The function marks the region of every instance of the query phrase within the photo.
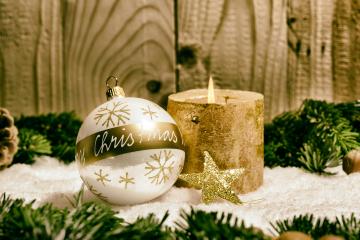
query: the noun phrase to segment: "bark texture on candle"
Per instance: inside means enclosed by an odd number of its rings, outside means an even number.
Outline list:
[[[263,97],[261,94],[241,91],[227,91],[233,102],[226,104],[209,104],[197,102],[197,100],[189,101],[190,97],[197,96],[207,90],[192,90],[175,94],[169,96],[168,111],[173,117],[177,123],[182,133],[186,146],[186,158],[183,173],[203,172],[203,159],[202,154],[204,150],[210,153],[220,169],[245,168],[245,172],[238,180],[233,183],[233,187],[240,193],[244,193],[252,191],[258,188],[263,183],[263,170],[264,166],[263,159],[263,116],[264,110]],[[236,101],[236,99],[243,99],[245,94],[249,99]],[[178,182],[182,186],[187,186],[182,182]]]

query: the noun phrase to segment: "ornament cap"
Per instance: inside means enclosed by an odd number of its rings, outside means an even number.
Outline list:
[[[114,98],[115,97],[125,97],[124,89],[119,86],[118,85],[118,78],[114,76],[111,76],[107,78],[106,83],[107,91],[106,89],[106,94],[107,100],[110,100]],[[114,86],[111,86],[110,84],[111,80],[115,80],[115,82]]]

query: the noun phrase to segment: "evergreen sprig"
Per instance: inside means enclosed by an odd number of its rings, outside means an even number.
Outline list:
[[[182,211],[180,218],[176,224],[176,228],[165,227],[164,222],[168,217],[168,213],[159,221],[153,214],[137,219],[131,223],[127,223],[122,219],[116,216],[115,212],[109,206],[102,203],[94,202],[83,203],[80,196],[73,202],[75,207],[71,209],[59,209],[49,203],[36,208],[34,206],[35,201],[27,203],[22,199],[12,199],[4,194],[0,198],[0,239],[116,239],[187,239],[254,239],[265,240],[273,239],[254,226],[245,226],[244,221],[225,213],[207,212],[192,209],[188,212]],[[314,239],[318,239],[322,236],[330,234],[341,236],[351,240],[360,239],[360,220],[353,214],[349,217],[341,216],[332,221],[327,218],[315,218],[311,213],[294,217],[290,219],[280,220],[270,224],[275,232],[279,234],[288,231],[299,231],[311,235]]]
[[[270,237],[265,235],[261,230],[254,227],[246,227],[244,221],[241,221],[237,218],[232,216],[232,214],[227,214],[223,213],[219,214],[215,212],[208,213],[200,210],[195,210],[193,209],[188,213],[184,211],[181,214],[182,220],[176,223],[179,229],[176,231],[177,239],[220,239],[236,239],[243,240],[252,239],[256,240],[267,239],[271,239]]]
[[[47,155],[52,154],[50,142],[46,138],[46,137],[34,130],[25,128],[21,128],[19,131],[19,141],[18,150],[14,157],[12,164],[19,163],[31,164],[34,163],[34,156]]]
[[[14,200],[3,194],[0,203],[0,239],[96,239],[172,239],[172,232],[163,226],[163,222],[167,218],[167,214],[161,222],[152,215],[143,218],[139,218],[132,224],[125,223],[123,219],[117,217],[115,212],[107,205],[100,203],[91,202],[78,204],[75,209],[60,209],[55,207],[51,204],[46,204],[34,209],[34,201],[27,203],[22,199],[16,199]]]
[[[336,166],[340,164],[343,157],[352,149],[360,147],[360,132],[359,125],[360,121],[358,113],[360,114],[360,107],[358,102],[354,102],[339,104],[328,103],[324,101],[310,100],[305,100],[299,110],[284,113],[273,120],[272,123],[265,125],[265,165],[271,167],[280,166],[285,167],[290,166],[301,167],[309,171],[324,174],[332,174],[326,170],[326,168]]]
[[[33,116],[22,116],[14,121],[17,128],[21,130],[23,128],[30,129],[34,130],[45,137],[49,140],[51,144],[52,152],[51,156],[56,157],[63,161],[67,163],[74,161],[75,151],[75,146],[77,134],[82,122],[77,118],[73,112],[64,112],[59,114],[51,113],[43,115]]]
[[[354,214],[349,217],[341,216],[332,221],[327,218],[320,218],[316,219],[312,214],[302,215],[296,216],[291,219],[281,220],[271,224],[274,230],[279,234],[288,231],[299,231],[311,235],[314,239],[318,239],[323,236],[332,234],[333,235],[341,236],[348,240],[353,240],[360,239],[360,220],[356,218]]]

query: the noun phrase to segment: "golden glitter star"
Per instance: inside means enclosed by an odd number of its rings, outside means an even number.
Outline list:
[[[126,172],[125,176],[120,176],[120,177],[119,183],[125,183],[125,189],[127,189],[127,185],[130,184],[135,184],[134,178],[128,176],[128,172]]]
[[[151,120],[153,120],[153,117],[156,118],[158,117],[158,113],[154,111],[151,110],[149,105],[147,105],[147,109],[145,108],[141,108],[143,111],[143,115],[149,115]]]
[[[202,173],[182,174],[178,177],[182,180],[187,182],[194,187],[202,189],[202,201],[207,204],[213,201],[219,197],[223,199],[227,200],[235,204],[242,204],[241,200],[240,200],[231,187],[231,183],[244,173],[244,168],[236,169],[220,170],[208,152],[204,150],[204,169]]]
[[[102,169],[100,169],[99,172],[100,173],[94,172],[94,174],[99,177],[96,178],[97,181],[102,183],[105,187],[105,182],[111,182],[110,178],[109,180],[108,178],[109,174],[103,174]]]

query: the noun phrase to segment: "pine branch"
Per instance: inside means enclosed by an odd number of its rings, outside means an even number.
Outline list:
[[[22,163],[31,164],[35,161],[33,157],[43,155],[48,155],[52,153],[50,143],[45,137],[34,130],[30,129],[22,128],[19,131],[19,143],[18,150],[14,157],[13,163],[12,164],[18,163]]]
[[[284,167],[289,166],[302,167],[308,171],[323,174],[330,174],[325,168],[336,166],[341,163],[341,158],[347,154],[350,150],[360,147],[359,134],[358,129],[352,124],[356,123],[358,116],[352,115],[352,112],[360,112],[358,104],[352,103],[348,103],[341,105],[337,105],[323,101],[309,100],[305,100],[299,110],[291,112],[287,112],[275,118],[271,124],[265,125],[265,165],[271,167],[280,166]],[[351,120],[347,119],[350,115]]]
[[[330,151],[324,154],[320,149],[312,147],[314,146],[312,145],[308,145],[306,142],[301,150],[301,156],[299,157],[299,161],[303,164],[303,168],[309,171],[310,172],[314,172],[322,174],[332,175],[333,173],[324,170],[328,167],[333,166],[337,166],[339,161],[338,155],[337,151]]]
[[[300,167],[301,163],[297,160],[298,158],[298,151],[303,145],[308,126],[306,122],[301,119],[298,112],[294,111],[295,112],[286,112],[280,115],[273,120],[271,124],[265,124],[265,145],[264,149],[265,155],[265,165],[271,167],[279,166],[284,167],[291,166]]]
[[[116,239],[139,239],[137,240],[146,239],[156,239],[163,240],[172,239],[176,239],[175,235],[169,228],[165,228],[163,225],[165,221],[168,217],[168,213],[167,212],[160,221],[156,218],[154,214],[150,214],[146,217],[142,218],[138,218],[135,222],[125,225],[121,228],[119,228],[115,231],[113,231],[111,235]],[[106,239],[108,238],[103,238]]]
[[[344,237],[346,239],[353,240],[360,239],[360,220],[356,218],[354,214],[349,217],[342,216],[339,218],[337,217],[333,222],[327,218],[320,218],[315,220],[314,216],[311,214],[302,215],[293,217],[292,219],[288,219],[280,221],[276,221],[275,223],[270,223],[275,231],[280,234],[287,231],[299,231],[311,235],[314,239],[318,239],[323,236],[331,234]]]
[[[328,144],[332,145],[333,147],[338,146],[341,148],[341,155],[343,156],[352,149],[360,146],[359,142],[357,140],[359,133],[354,131],[349,120],[343,117],[341,112],[337,109],[334,104],[328,103],[322,101],[306,100],[303,105],[302,113],[301,114],[303,118],[308,120],[310,125],[312,126],[307,139],[313,140],[313,139],[317,138]]]
[[[356,101],[355,101],[344,103],[342,103],[335,105],[335,108],[340,111],[343,117],[349,120],[352,127],[355,131],[356,132],[360,133],[360,100]],[[358,140],[360,141],[359,137]]]
[[[115,212],[106,204],[92,202],[82,203],[82,191],[74,197],[75,209],[59,209],[49,203],[34,209],[34,201],[27,203],[22,199],[11,199],[3,193],[0,198],[0,239],[107,239],[231,239],[272,239],[257,228],[245,226],[245,222],[229,214],[213,212],[208,213],[200,210],[192,210],[187,213],[183,210],[180,220],[176,223],[179,228],[173,229],[165,227],[164,223],[168,217],[167,212],[161,220],[156,219],[153,214],[138,219],[131,223],[127,223],[122,219],[117,217]],[[288,231],[299,231],[309,234],[315,239],[328,234],[338,235],[351,240],[360,239],[360,220],[353,215],[346,217],[342,216],[332,221],[326,218],[315,219],[313,215],[307,214],[276,222],[270,224],[277,233]]]
[[[74,162],[76,137],[82,122],[77,118],[73,112],[64,112],[59,114],[51,113],[45,115],[31,116],[22,116],[15,120],[15,125],[20,129],[25,128],[34,130],[46,137],[51,143],[52,149],[52,156],[58,158],[66,163]]]
[[[272,239],[267,236],[259,229],[252,227],[246,227],[244,221],[240,221],[238,218],[234,218],[231,214],[227,214],[223,213],[220,215],[216,212],[212,212],[208,213],[200,210],[196,210],[192,209],[188,214],[184,210],[181,214],[182,220],[176,223],[179,229],[180,230],[176,230],[177,239],[220,239],[237,239],[241,240],[252,239],[256,240],[257,239]]]
[[[164,222],[168,216],[167,213],[160,222],[152,215],[143,218],[139,218],[133,223],[126,223],[120,218],[116,217],[116,212],[112,211],[110,207],[104,204],[91,202],[82,204],[82,191],[74,197],[74,203],[77,207],[73,209],[59,209],[54,207],[50,204],[46,204],[38,208],[33,207],[34,202],[27,203],[22,199],[17,199],[13,200],[3,194],[0,203],[0,239],[174,239],[170,230],[163,227]]]

